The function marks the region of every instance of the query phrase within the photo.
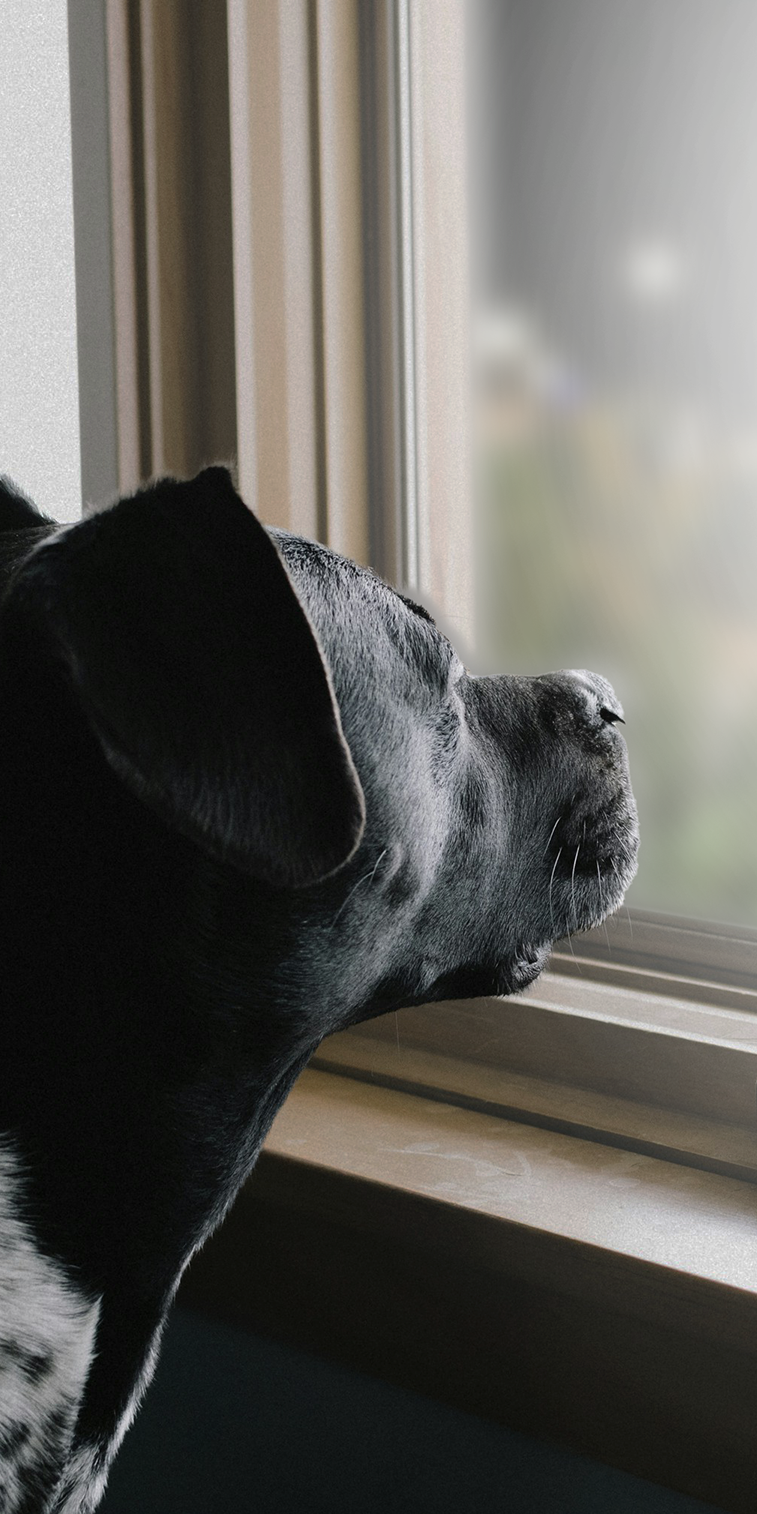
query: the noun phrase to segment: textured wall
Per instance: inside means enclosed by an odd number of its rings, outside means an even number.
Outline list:
[[[0,33],[0,78],[3,82],[0,115],[0,240],[0,472],[9,473],[43,508],[60,520],[77,518],[81,508],[70,119],[66,0],[3,0]]]

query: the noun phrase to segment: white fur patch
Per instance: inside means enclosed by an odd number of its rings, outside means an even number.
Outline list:
[[[42,1511],[67,1464],[72,1435],[92,1358],[100,1306],[77,1291],[60,1266],[41,1253],[27,1224],[22,1220],[23,1166],[5,1140],[0,1143],[0,1507],[4,1514],[14,1514],[34,1488]]]
[[[107,1446],[94,1447],[80,1446],[66,1462],[65,1472],[48,1514],[93,1514],[104,1493],[112,1463],[124,1437],[131,1425],[155,1370],[159,1354],[162,1326],[156,1331],[128,1404]]]
[[[90,1448],[84,1447],[76,1451],[68,1461],[64,1478],[50,1507],[49,1514],[93,1514],[104,1493],[108,1475],[107,1470],[94,1471],[98,1454]]]

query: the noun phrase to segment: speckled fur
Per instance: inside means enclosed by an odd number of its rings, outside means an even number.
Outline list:
[[[4,1514],[26,1514],[56,1506],[48,1504],[66,1468],[78,1412],[94,1348],[99,1302],[85,1298],[61,1265],[41,1253],[23,1216],[23,1178],[19,1163],[7,1141],[0,1148],[0,1508]]]

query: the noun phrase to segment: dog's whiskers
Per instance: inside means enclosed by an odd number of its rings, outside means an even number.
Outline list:
[[[604,916],[604,907],[602,889],[602,880],[599,860],[596,858],[596,867],[598,882],[599,905],[600,911]],[[611,956],[611,945],[605,917],[602,922],[603,931],[606,939],[608,951],[608,955]]]
[[[361,885],[367,881],[373,881],[379,866],[387,854],[388,848],[385,848],[379,856],[371,870],[358,880],[345,898],[336,914],[331,922],[330,928],[332,929],[357,890]]]
[[[546,857],[548,851],[553,837],[562,817],[563,816],[559,815],[553,826],[543,853]]]
[[[633,943],[633,926],[629,908],[626,904],[624,906],[628,921],[631,943]],[[609,859],[610,865],[619,883],[621,882],[620,876],[614,858],[610,857]],[[616,906],[619,910],[620,905]]]
[[[581,844],[579,843],[577,847],[572,868],[571,879],[571,899],[573,911],[574,925],[574,930],[578,931],[578,922],[575,895],[575,873]]]
[[[580,849],[580,842],[576,849],[571,875],[571,896],[574,924],[574,930],[578,930],[578,923],[575,899],[575,871]],[[570,929],[568,928],[566,935],[570,952],[575,964],[576,960],[572,942],[572,937]]]
[[[554,862],[550,878],[548,896],[553,939],[556,933],[555,924],[552,901],[552,891],[554,878],[557,865],[563,849],[561,846],[556,856]]]

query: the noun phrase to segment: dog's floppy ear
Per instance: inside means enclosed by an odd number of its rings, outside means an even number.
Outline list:
[[[48,517],[43,515],[25,493],[6,475],[0,475],[0,532],[53,524]]]
[[[363,794],[343,733],[330,679],[316,636],[270,537],[235,492],[228,470],[213,466],[190,482],[160,481],[62,533],[36,550],[19,575],[11,599],[51,637],[106,755],[125,783],[162,817],[218,856],[275,885],[298,887],[321,880],[346,862],[359,844],[365,821]]]

